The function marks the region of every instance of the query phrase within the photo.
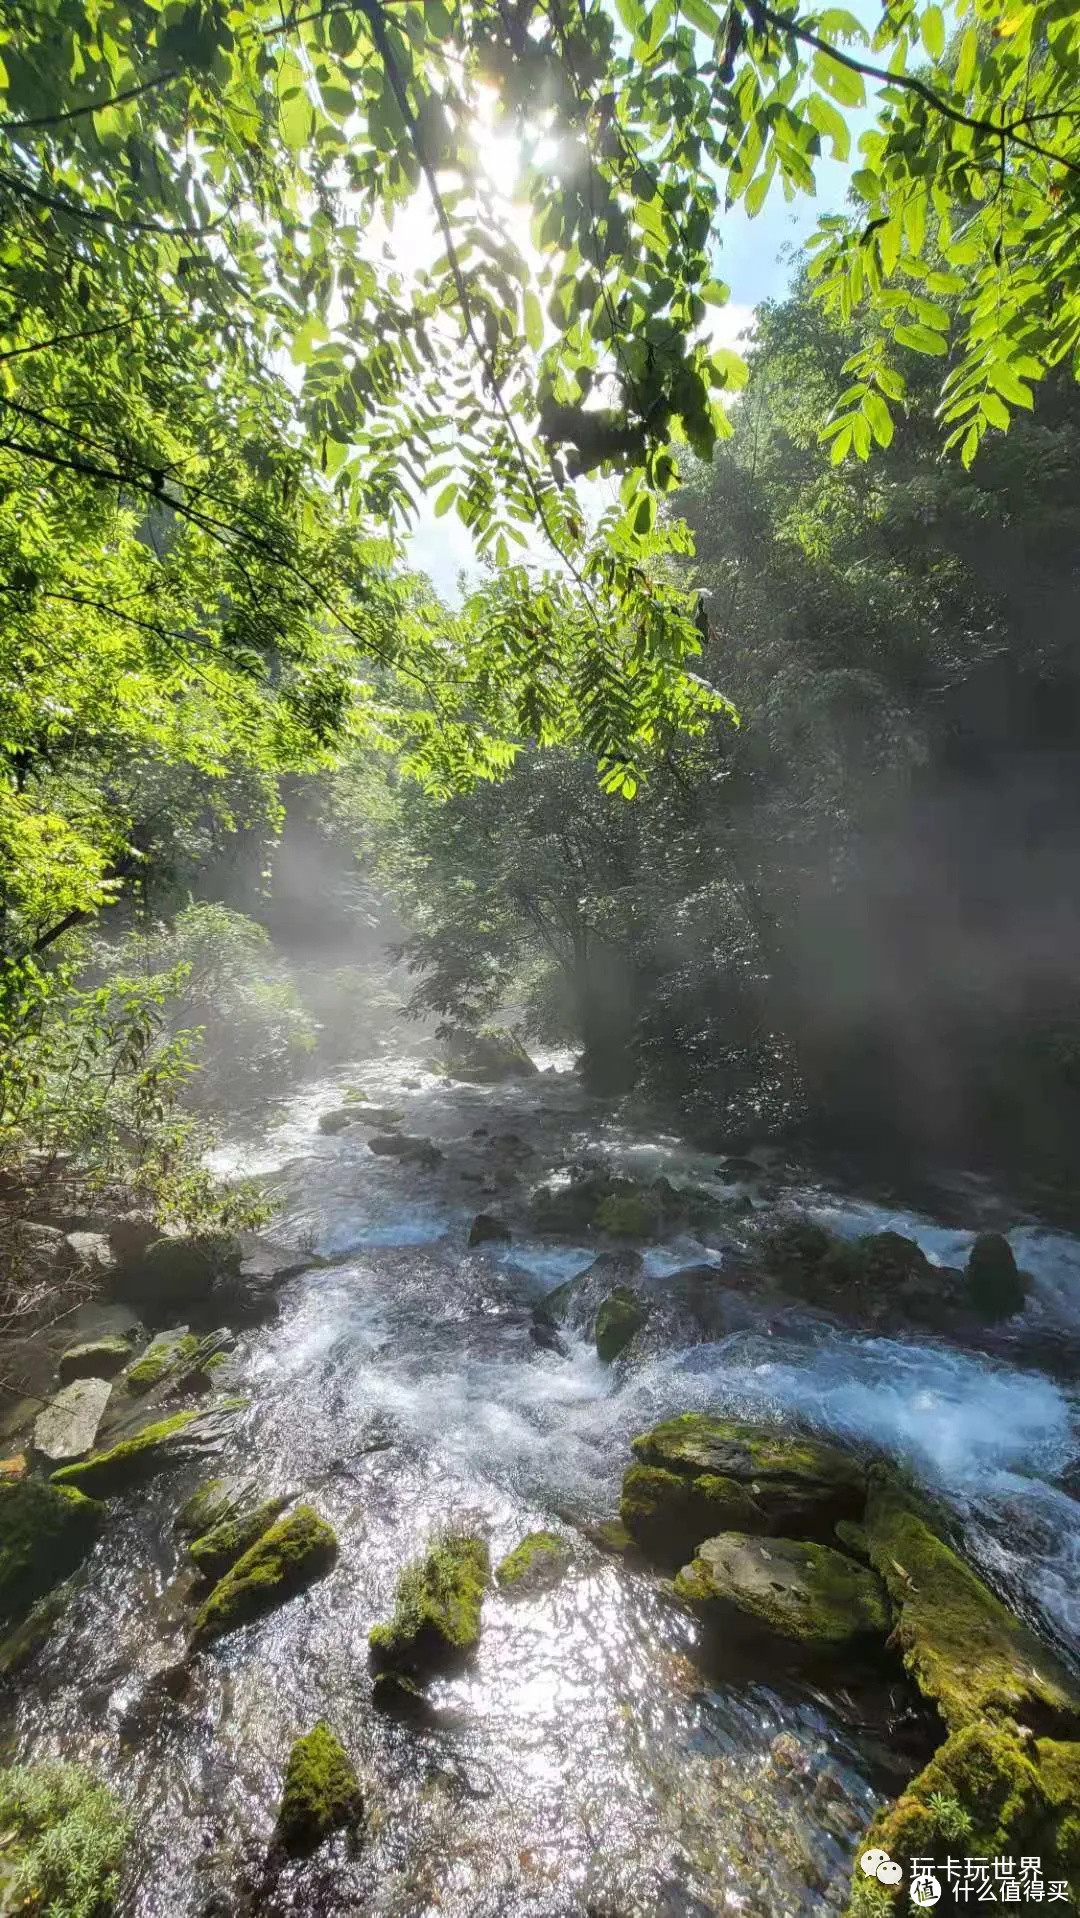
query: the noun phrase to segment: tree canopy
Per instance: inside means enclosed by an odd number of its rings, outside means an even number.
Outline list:
[[[814,419],[838,461],[888,444],[908,402],[966,461],[1032,399],[1033,381],[1075,359],[1080,312],[1076,112],[1080,22],[1066,0],[966,0],[952,12],[891,0],[874,31],[843,10],[778,10],[759,1],[439,0],[13,0],[0,21],[0,921],[8,1044],[44,978],[39,964],[70,929],[235,823],[279,814],[282,775],[328,768],[353,750],[388,752],[438,796],[505,772],[525,744],[585,751],[607,792],[631,796],[678,736],[733,718],[720,663],[699,671],[701,633],[680,561],[692,537],[664,506],[686,467],[728,435],[745,364],[715,342],[714,317],[728,297],[715,261],[725,207],[812,192],[822,150],[851,162],[850,206],[823,220],[809,271],[826,311],[853,334]],[[462,519],[488,572],[453,612],[402,565],[402,541],[424,500]],[[617,503],[593,525],[575,483],[598,472],[619,480]],[[411,207],[429,241],[410,265],[394,235]],[[852,156],[849,122],[873,94],[878,118]]]

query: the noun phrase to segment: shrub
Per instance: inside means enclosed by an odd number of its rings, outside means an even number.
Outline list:
[[[120,1867],[131,1826],[115,1796],[85,1769],[55,1761],[14,1767],[0,1774],[0,1828],[15,1834],[11,1888],[20,1910],[50,1918],[103,1918],[112,1911],[119,1886]]]

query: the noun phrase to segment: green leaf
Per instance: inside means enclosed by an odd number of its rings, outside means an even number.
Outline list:
[[[831,139],[834,159],[844,161],[848,159],[850,151],[850,134],[847,124],[836,107],[823,94],[813,93],[807,103],[807,112],[810,120],[822,135]]]
[[[632,35],[637,36],[640,32],[645,16],[645,8],[640,0],[616,0],[616,11],[623,26]]]
[[[865,104],[865,89],[862,76],[845,65],[831,54],[817,51],[813,57],[811,69],[815,80],[841,106],[860,107]]]
[[[523,317],[526,340],[534,352],[539,352],[543,348],[544,334],[544,325],[542,308],[537,294],[530,288],[526,288],[523,295]]]
[[[715,37],[719,29],[720,21],[716,10],[705,0],[681,0],[680,13],[690,24],[711,38]]]
[[[433,510],[435,517],[442,517],[447,514],[457,498],[459,489],[456,482],[450,482],[438,495],[434,503]]]
[[[942,356],[948,352],[948,341],[940,334],[921,324],[904,324],[896,328],[894,337],[898,343],[922,354]]]
[[[921,39],[929,57],[934,60],[940,60],[944,54],[946,38],[944,17],[940,6],[934,4],[927,7],[921,15],[919,24]]]
[[[892,417],[883,399],[876,392],[868,391],[862,403],[862,410],[869,424],[875,440],[884,448],[892,442],[894,430]]]

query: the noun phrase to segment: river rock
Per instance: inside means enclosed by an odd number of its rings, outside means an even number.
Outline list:
[[[947,1727],[956,1731],[982,1716],[1009,1716],[1027,1725],[1055,1732],[1080,1730],[1080,1693],[1057,1661],[937,1534],[904,1486],[885,1471],[872,1472],[864,1524],[869,1560],[886,1585],[896,1617],[894,1638],[919,1689],[935,1703]]]
[[[67,1233],[65,1237],[77,1264],[89,1278],[102,1278],[112,1271],[116,1261],[108,1235],[103,1231],[74,1230]]]
[[[0,1265],[7,1283],[16,1291],[54,1282],[68,1276],[77,1266],[76,1255],[62,1230],[44,1223],[19,1219],[6,1223],[0,1241]]]
[[[570,1564],[572,1555],[568,1541],[557,1534],[542,1530],[529,1533],[504,1557],[495,1570],[496,1583],[505,1594],[531,1594],[546,1590],[558,1582]]]
[[[75,1379],[61,1389],[39,1415],[34,1424],[34,1448],[45,1458],[55,1463],[84,1457],[93,1446],[112,1388],[108,1379],[89,1376]]]
[[[616,1287],[599,1302],[595,1317],[594,1333],[597,1355],[604,1362],[611,1362],[621,1354],[643,1327],[649,1314],[649,1307],[640,1294],[626,1287]]]
[[[288,1855],[301,1856],[311,1852],[334,1831],[357,1826],[363,1817],[364,1799],[356,1770],[335,1733],[324,1723],[294,1741],[287,1764],[277,1825],[277,1838]]]
[[[424,1557],[405,1568],[399,1581],[394,1614],[389,1622],[375,1626],[368,1636],[372,1662],[377,1674],[392,1672],[419,1682],[436,1671],[452,1669],[472,1655],[479,1641],[482,1603],[490,1572],[489,1550],[484,1539],[469,1533],[451,1533],[432,1544]]]
[[[113,1289],[120,1298],[138,1302],[151,1318],[159,1319],[178,1305],[207,1300],[218,1282],[225,1278],[239,1278],[242,1250],[237,1236],[220,1232],[160,1236],[144,1246],[141,1251],[118,1263]]]
[[[332,1527],[311,1507],[304,1505],[269,1528],[233,1565],[215,1586],[196,1617],[192,1643],[195,1648],[227,1634],[277,1608],[327,1574],[337,1560],[338,1542]]]
[[[690,1412],[662,1424],[632,1441],[637,1462],[625,1473],[620,1511],[622,1521],[640,1546],[663,1563],[684,1564],[705,1537],[724,1531],[779,1535],[795,1533],[804,1538],[828,1540],[838,1519],[860,1517],[867,1492],[864,1469],[851,1455],[821,1441],[771,1427]]]
[[[1080,1744],[1033,1737],[1010,1724],[978,1719],[950,1736],[897,1800],[880,1812],[855,1848],[857,1860],[870,1848],[880,1849],[902,1869],[896,1883],[875,1882],[875,1912],[908,1913],[913,1861],[959,1853],[972,1858],[1014,1860],[1011,1876],[1018,1877],[1021,1858],[1038,1859],[1040,1883],[1080,1883]],[[847,1918],[862,1918],[867,1911],[865,1875],[857,1862]],[[1076,1910],[1075,1895],[1061,1903],[1061,1910]],[[1001,1882],[991,1885],[1001,1903]]]
[[[706,1226],[723,1213],[723,1202],[704,1189],[675,1186],[664,1177],[647,1183],[619,1176],[602,1167],[590,1167],[577,1170],[568,1181],[540,1186],[530,1198],[530,1216],[534,1229],[540,1233],[575,1237],[594,1231],[616,1238],[644,1242],[657,1240],[678,1231]]]
[[[703,1541],[694,1559],[675,1579],[675,1592],[711,1623],[774,1636],[808,1652],[848,1652],[861,1641],[885,1639],[890,1626],[884,1588],[875,1574],[828,1545],[782,1538],[764,1538],[729,1532]]]
[[[377,1155],[396,1157],[403,1162],[412,1162],[431,1167],[441,1162],[443,1154],[428,1138],[394,1132],[386,1134],[377,1134],[367,1140],[368,1149]]]
[[[78,1379],[110,1380],[132,1359],[134,1352],[133,1342],[129,1337],[117,1336],[85,1341],[68,1347],[60,1356],[58,1369],[61,1383],[66,1384]]]
[[[1001,1234],[989,1232],[978,1235],[971,1248],[964,1275],[967,1297],[979,1316],[989,1321],[1006,1319],[1022,1311],[1026,1302],[1028,1279],[1019,1269],[1009,1241]]]
[[[186,1410],[146,1426],[112,1446],[81,1461],[61,1467],[51,1480],[55,1485],[73,1486],[95,1497],[108,1497],[130,1485],[220,1447],[232,1433],[243,1403],[233,1401],[208,1411]]]
[[[19,1617],[32,1603],[68,1575],[81,1563],[93,1544],[104,1514],[102,1505],[75,1490],[35,1476],[0,1485],[0,1618],[10,1621]]]
[[[253,1509],[260,1497],[257,1482],[250,1478],[231,1476],[211,1478],[198,1487],[181,1506],[174,1520],[174,1530],[191,1538],[200,1537],[222,1522],[233,1519]]]
[[[538,1069],[518,1036],[505,1028],[491,1027],[475,1032],[460,1030],[452,1034],[445,1042],[445,1053],[448,1071],[456,1078],[476,1083],[489,1084],[536,1076]]]
[[[473,1220],[469,1235],[468,1244],[473,1247],[488,1243],[508,1243],[512,1237],[510,1227],[502,1220],[491,1213],[479,1213]]]
[[[290,1495],[279,1495],[260,1502],[246,1512],[221,1519],[190,1543],[189,1552],[196,1569],[203,1579],[216,1582],[222,1578],[246,1552],[264,1536],[290,1502]]]

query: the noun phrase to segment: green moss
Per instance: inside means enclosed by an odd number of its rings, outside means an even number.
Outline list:
[[[39,1597],[74,1570],[90,1550],[104,1514],[101,1505],[77,1491],[36,1476],[0,1485],[0,1618],[17,1618]]]
[[[491,1565],[486,1541],[472,1534],[449,1533],[432,1544],[423,1559],[405,1568],[399,1581],[394,1615],[389,1622],[375,1627],[368,1636],[373,1663],[377,1669],[392,1668],[414,1678],[458,1664],[473,1652],[479,1640],[482,1604]]]
[[[500,1563],[495,1570],[496,1583],[505,1591],[529,1592],[545,1589],[557,1582],[568,1566],[571,1554],[567,1541],[555,1533],[540,1530],[529,1533]]]
[[[619,1516],[625,1529],[645,1552],[660,1562],[674,1566],[685,1563],[703,1539],[723,1530],[766,1531],[765,1516],[747,1487],[730,1478],[714,1474],[684,1476],[658,1467],[637,1464],[630,1467],[624,1476]]]
[[[93,1496],[107,1497],[128,1484],[182,1462],[180,1451],[169,1443],[201,1414],[195,1410],[185,1410],[145,1427],[132,1436],[89,1458],[61,1468],[51,1476],[53,1485],[74,1486]]]
[[[214,1588],[197,1615],[192,1640],[197,1645],[213,1640],[259,1617],[300,1592],[330,1571],[336,1559],[339,1545],[332,1527],[309,1506],[302,1506],[270,1527],[234,1564]]]
[[[289,1503],[288,1497],[276,1497],[262,1502],[246,1513],[223,1519],[193,1541],[189,1549],[192,1560],[203,1579],[218,1581],[267,1531]]]
[[[581,1525],[584,1534],[599,1550],[617,1556],[624,1556],[635,1550],[635,1540],[621,1519],[613,1518]]]
[[[661,1207],[652,1192],[632,1190],[614,1192],[603,1200],[596,1210],[594,1222],[598,1229],[612,1236],[634,1240],[649,1240],[660,1236],[663,1228],[663,1215]]]
[[[296,1855],[309,1853],[333,1831],[357,1825],[364,1814],[363,1796],[355,1768],[336,1735],[325,1723],[320,1723],[293,1743],[287,1766],[277,1827],[280,1841],[287,1852]]]
[[[597,1355],[604,1362],[611,1362],[623,1351],[647,1320],[648,1310],[646,1303],[629,1288],[617,1287],[602,1300],[597,1310],[595,1320],[595,1340]]]
[[[110,1378],[123,1369],[132,1356],[133,1346],[130,1338],[117,1336],[104,1338],[71,1346],[61,1355],[59,1363],[59,1378],[62,1385],[78,1378]]]
[[[884,1589],[875,1575],[842,1553],[814,1542],[754,1537],[730,1531],[704,1541],[699,1554],[675,1579],[676,1594],[711,1620],[769,1632],[799,1648],[835,1652],[861,1639],[885,1639],[889,1625]]]
[[[886,1584],[897,1618],[894,1639],[921,1691],[935,1702],[947,1726],[953,1731],[984,1715],[1009,1716],[1050,1729],[1078,1722],[1080,1703],[1064,1671],[1026,1628],[1016,1620],[950,1547],[938,1538],[904,1492],[887,1474],[874,1475],[865,1520],[870,1560]]]
[[[865,1476],[859,1464],[836,1447],[776,1428],[692,1413],[669,1420],[632,1441],[638,1461],[625,1475],[620,1513],[626,1527],[649,1553],[672,1565],[685,1563],[703,1538],[720,1531],[767,1532],[829,1538],[837,1519],[860,1515],[865,1497]]]
[[[993,1321],[1010,1317],[1023,1310],[1026,1297],[1026,1280],[1019,1270],[1009,1241],[1001,1234],[987,1233],[978,1236],[971,1249],[966,1268],[966,1290],[971,1304],[983,1318]]]
[[[127,1373],[125,1383],[129,1392],[137,1396],[147,1393],[182,1366],[191,1364],[198,1350],[200,1340],[191,1333],[167,1333],[158,1335],[151,1343],[144,1354]]]
[[[903,1865],[907,1882],[912,1857],[940,1855],[951,1844],[941,1822],[964,1826],[959,1849],[970,1856],[1039,1856],[1045,1879],[1075,1880],[1080,1854],[1073,1850],[1068,1825],[1080,1800],[1080,1746],[1022,1739],[1012,1725],[998,1726],[983,1718],[952,1734],[905,1792],[876,1818],[856,1852],[877,1844]],[[889,1893],[888,1912],[908,1909],[903,1884]],[[860,1874],[857,1869],[850,1914],[860,1912],[857,1896]],[[1076,1896],[1065,1909],[1077,1909]]]
[[[5,1909],[47,1914],[49,1918],[108,1918],[119,1890],[121,1864],[131,1825],[116,1797],[82,1768],[51,1761],[0,1772],[0,1828],[8,1835],[5,1842]]]

